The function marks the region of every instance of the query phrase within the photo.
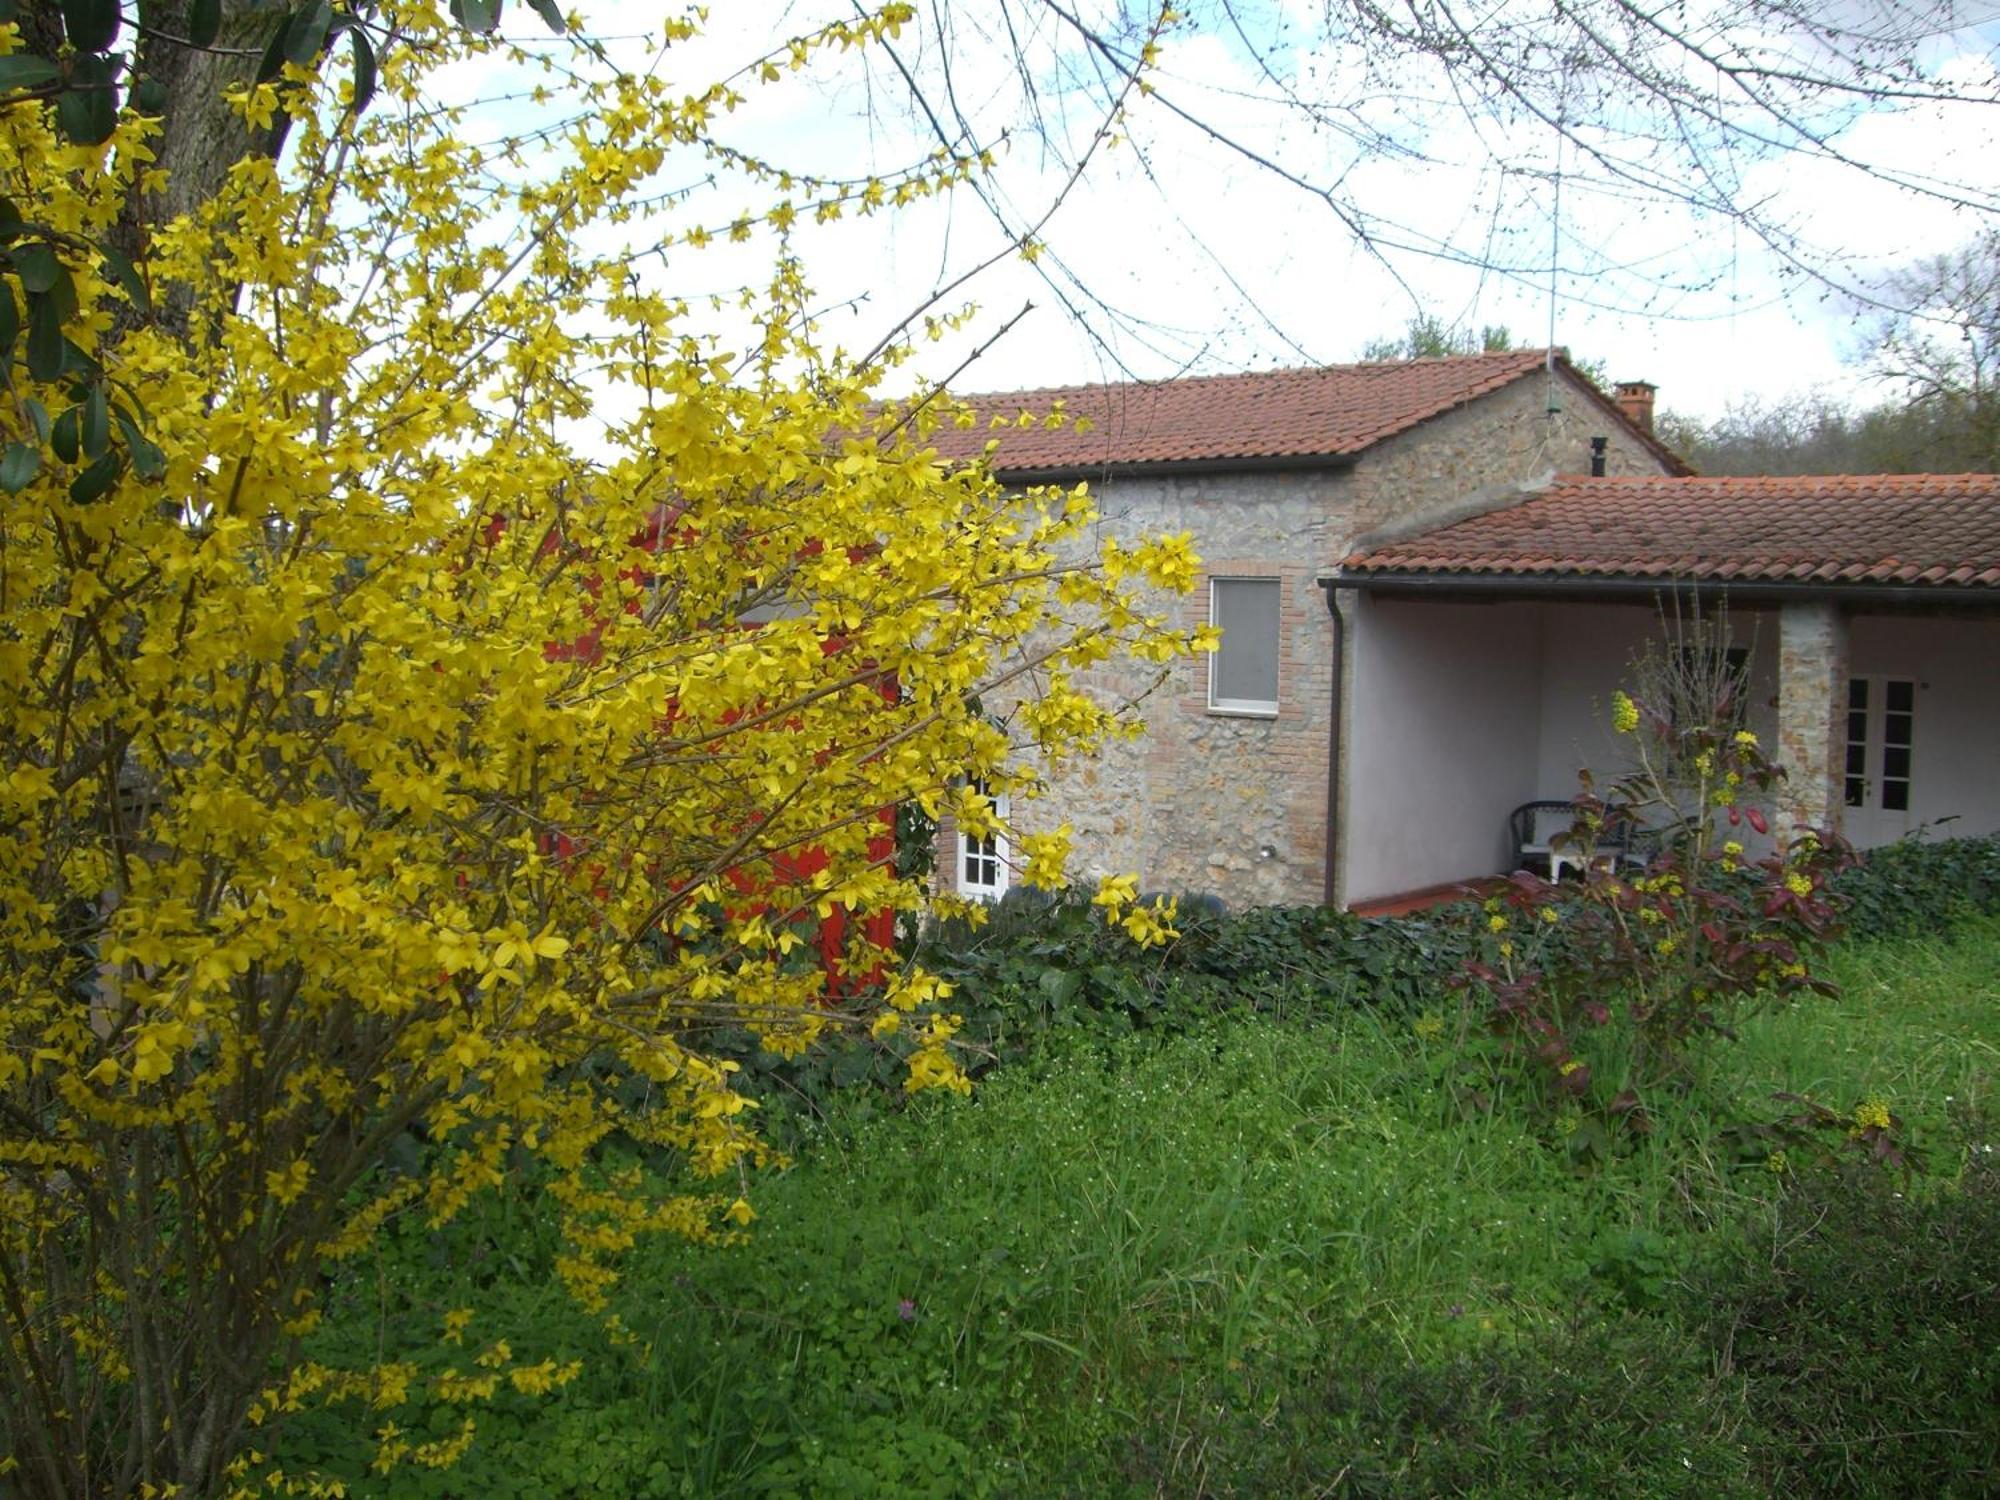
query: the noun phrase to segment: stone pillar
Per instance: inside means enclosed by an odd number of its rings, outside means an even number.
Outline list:
[[[1783,605],[1780,612],[1778,683],[1778,742],[1773,752],[1790,774],[1780,789],[1781,840],[1798,829],[1840,827],[1845,745],[1845,709],[1848,673],[1848,626],[1840,607],[1827,601]]]

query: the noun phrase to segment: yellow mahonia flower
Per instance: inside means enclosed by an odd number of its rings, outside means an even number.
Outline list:
[[[1853,1113],[1854,1128],[1857,1133],[1871,1128],[1885,1130],[1891,1128],[1892,1118],[1887,1102],[1878,1097],[1872,1097],[1856,1107]]]

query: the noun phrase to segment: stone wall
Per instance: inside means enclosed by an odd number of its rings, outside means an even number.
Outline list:
[[[1784,605],[1779,614],[1779,631],[1777,759],[1788,769],[1780,804],[1791,830],[1838,827],[1842,806],[1837,790],[1845,744],[1844,725],[1848,663],[1847,619],[1836,603],[1812,602]]]
[[[1167,604],[1188,627],[1207,621],[1210,577],[1267,577],[1281,580],[1279,704],[1275,718],[1234,717],[1208,708],[1208,660],[1176,663],[1161,680],[1157,668],[1106,667],[1087,681],[1107,701],[1133,702],[1148,732],[1087,762],[1048,771],[1045,797],[1015,799],[1014,818],[1023,832],[1072,825],[1076,875],[1136,872],[1144,890],[1212,892],[1234,906],[1319,902],[1324,894],[1333,634],[1319,578],[1331,572],[1359,540],[1386,527],[1417,527],[1518,498],[1518,486],[1557,472],[1587,471],[1591,435],[1608,436],[1610,473],[1659,471],[1652,452],[1582,390],[1559,376],[1553,388],[1538,374],[1379,444],[1350,466],[1300,471],[1115,478],[1094,487],[1104,529],[1124,538],[1155,531],[1192,533],[1204,573],[1194,594]],[[956,841],[948,827],[940,835],[940,888],[951,890]]]

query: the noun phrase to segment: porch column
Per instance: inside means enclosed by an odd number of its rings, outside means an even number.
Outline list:
[[[1848,620],[1837,605],[1830,602],[1785,603],[1780,610],[1778,682],[1778,742],[1773,752],[1789,773],[1779,792],[1780,838],[1806,828],[1838,828],[1841,816],[1845,750],[1845,711],[1848,671]]]

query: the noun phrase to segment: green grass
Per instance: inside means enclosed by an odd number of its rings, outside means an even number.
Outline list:
[[[883,1118],[837,1107],[790,1168],[756,1185],[760,1221],[749,1244],[721,1252],[661,1244],[640,1252],[617,1304],[631,1341],[613,1344],[575,1320],[548,1284],[549,1232],[498,1216],[435,1236],[407,1229],[337,1317],[328,1353],[429,1330],[445,1307],[472,1301],[524,1358],[582,1352],[588,1373],[551,1402],[501,1402],[460,1470],[356,1485],[359,1494],[1005,1494],[1546,1493],[1764,1494],[1791,1461],[1753,1378],[1718,1357],[1712,1307],[1778,1263],[1742,1259],[1824,1184],[1775,1173],[1725,1148],[1724,1126],[1777,1115],[1774,1090],[1805,1092],[1844,1112],[1866,1096],[1889,1100],[1934,1167],[1921,1196],[1949,1193],[1989,1116],[2000,1044],[2000,923],[1982,922],[1949,941],[1858,947],[1834,958],[1844,995],[1749,1018],[1737,1042],[1708,1048],[1697,1089],[1649,1102],[1656,1128],[1587,1172],[1575,1170],[1562,1127],[1504,1094],[1478,1109],[1452,1088],[1451,1050],[1399,1017],[1364,1011],[1318,1026],[1224,1018],[1179,1035],[1068,1047],[992,1074],[970,1100],[927,1099]],[[290,1462],[350,1463],[353,1444],[337,1421],[316,1417],[293,1427]],[[1879,1172],[1852,1193],[1903,1191]]]

